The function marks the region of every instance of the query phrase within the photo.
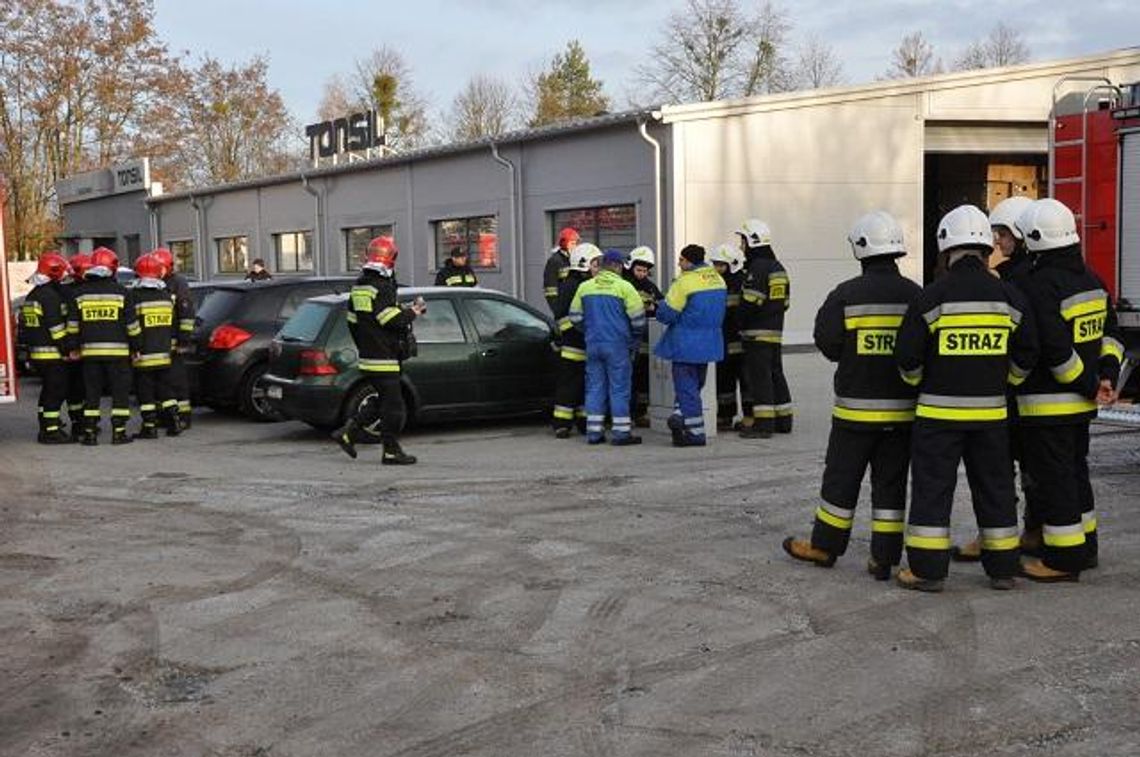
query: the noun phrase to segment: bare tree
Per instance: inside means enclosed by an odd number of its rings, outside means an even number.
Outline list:
[[[470,79],[464,89],[457,94],[453,101],[450,116],[451,138],[456,141],[473,140],[504,133],[514,126],[518,102],[509,85],[501,80],[480,74]]]
[[[810,35],[805,41],[798,51],[798,83],[805,88],[815,89],[840,85],[843,81],[843,70],[842,65],[832,47],[814,35]]]
[[[921,31],[915,31],[905,36],[898,47],[893,50],[891,64],[884,77],[888,79],[914,78],[942,73],[943,68],[941,59],[935,59],[933,47],[925,38]]]
[[[353,71],[346,76],[334,76],[326,82],[319,112],[322,118],[343,116],[348,112],[375,108],[383,121],[388,145],[397,149],[415,148],[425,144],[432,138],[428,117],[429,102],[415,87],[411,70],[400,51],[384,45],[365,57],[355,61]]]
[[[744,84],[741,94],[747,96],[788,91],[795,88],[795,75],[786,53],[792,25],[785,10],[771,2],[764,2],[752,20],[750,46],[744,67]]]
[[[794,87],[795,73],[786,55],[787,39],[791,25],[784,10],[767,1],[753,14],[746,13],[739,0],[686,0],[685,8],[670,14],[650,55],[650,60],[636,68],[636,78],[643,91],[659,102],[706,101],[788,90]]]
[[[674,101],[711,101],[736,95],[739,91],[741,47],[749,40],[752,22],[744,15],[736,0],[687,0],[684,10],[670,12],[659,41],[651,49],[651,62],[637,67],[637,77],[644,84],[652,88],[659,99]]]
[[[1000,22],[984,40],[971,43],[960,57],[953,63],[956,71],[1014,65],[1027,62],[1031,59],[1030,49],[1019,31]]]

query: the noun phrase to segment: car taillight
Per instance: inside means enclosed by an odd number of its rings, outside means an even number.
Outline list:
[[[300,360],[299,375],[333,375],[338,373],[337,368],[330,363],[328,355],[325,351],[317,349],[311,350],[302,350],[300,353]]]
[[[239,346],[251,338],[252,334],[236,326],[225,324],[214,329],[208,341],[208,348],[225,351],[231,350]]]

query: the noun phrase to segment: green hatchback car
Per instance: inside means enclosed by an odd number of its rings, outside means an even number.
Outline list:
[[[476,419],[548,412],[552,405],[557,364],[555,324],[550,318],[529,305],[501,292],[478,288],[410,287],[399,289],[399,301],[406,302],[422,296],[428,309],[413,322],[418,354],[404,363],[401,378],[408,422]],[[283,415],[325,430],[338,426],[374,392],[356,367],[357,353],[347,326],[346,293],[314,297],[304,302],[276,335],[271,345],[268,372],[264,378],[268,402]]]

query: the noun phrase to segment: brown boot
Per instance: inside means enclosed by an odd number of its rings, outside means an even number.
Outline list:
[[[917,576],[908,568],[899,571],[896,577],[896,583],[903,588],[926,592],[936,593],[942,591],[944,587],[944,581],[941,579],[924,579]]]
[[[950,552],[952,560],[958,562],[976,562],[981,560],[981,543],[980,538],[976,538],[960,546],[956,545],[952,546]]]
[[[782,543],[783,550],[794,559],[812,563],[821,567],[830,568],[836,563],[837,556],[813,546],[810,541],[788,537]]]
[[[1035,528],[1031,529],[1027,529],[1021,534],[1019,547],[1022,554],[1033,556],[1040,556],[1043,548],[1042,532],[1040,528]]]
[[[1043,583],[1074,582],[1079,581],[1080,573],[1071,573],[1055,570],[1046,566],[1041,559],[1033,559],[1022,562],[1021,569],[1022,575],[1036,582]]]

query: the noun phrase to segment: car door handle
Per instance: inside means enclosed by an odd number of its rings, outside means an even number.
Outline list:
[[[498,350],[491,348],[484,350],[480,353],[482,357],[493,357],[498,355]]]

